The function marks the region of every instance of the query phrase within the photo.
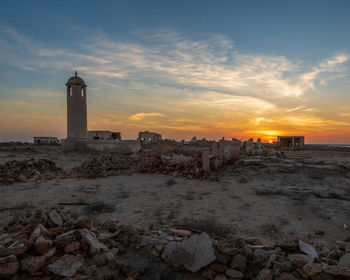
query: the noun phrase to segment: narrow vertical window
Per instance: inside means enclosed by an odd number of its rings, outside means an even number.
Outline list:
[[[84,97],[84,88],[82,86],[81,91],[81,96]]]
[[[73,92],[72,87],[69,87],[69,95],[72,96]]]

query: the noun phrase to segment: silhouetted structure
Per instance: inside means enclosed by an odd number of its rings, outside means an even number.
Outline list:
[[[73,76],[68,80],[66,84],[67,88],[67,138],[87,138],[87,113],[86,90],[86,85],[83,79],[77,76],[77,71],[75,71],[75,76]]]

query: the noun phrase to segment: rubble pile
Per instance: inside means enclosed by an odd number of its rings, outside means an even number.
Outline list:
[[[110,153],[101,155],[83,163],[78,167],[73,169],[73,174],[75,174],[79,177],[89,178],[106,177],[120,174],[123,170],[128,170],[133,172],[146,173],[171,174],[175,176],[182,176],[189,179],[198,178],[202,178],[207,176],[206,172],[202,170],[201,152],[183,152],[180,154],[173,153],[163,154],[157,151],[144,151],[136,155],[126,155],[118,153]]]
[[[138,157],[136,170],[141,173],[151,173],[170,174],[176,176],[180,176],[185,177],[189,179],[197,178],[201,178],[207,176],[206,172],[202,170],[201,153],[192,151],[190,152],[181,151],[181,153],[174,153],[162,154],[158,152],[154,151],[150,151],[141,153]]]
[[[120,173],[123,170],[133,169],[135,167],[136,163],[135,159],[128,155],[117,153],[106,153],[91,159],[82,163],[79,167],[73,168],[73,174],[77,174],[80,177],[87,178],[106,177],[116,175]]]
[[[99,229],[93,226],[93,221],[86,217],[72,219],[69,212],[58,208],[47,211],[39,210],[28,213],[23,210],[6,222],[2,221],[0,229],[0,279],[71,279],[74,275],[75,279],[137,279],[138,273],[132,270],[128,264],[118,259],[118,254],[125,251],[130,244],[142,240],[137,232],[131,227],[119,225],[114,222],[107,222],[101,225]]]
[[[48,179],[52,179],[58,176],[63,176],[64,172],[61,168],[57,167],[55,163],[52,161],[44,159],[35,160],[31,159],[29,160],[20,161],[12,160],[0,165],[0,184],[10,184],[18,182],[25,182],[31,179],[35,180]]]
[[[123,225],[109,219],[95,226],[89,217],[83,216],[73,219],[70,213],[64,207],[47,210],[36,210],[30,213],[20,209],[15,214],[0,222],[0,279],[129,279],[140,279],[144,276],[150,277],[151,265],[162,263],[182,277],[177,279],[208,279],[221,280],[244,279],[267,280],[287,280],[292,279],[333,280],[350,279],[350,243],[339,242],[331,248],[315,243],[311,245],[301,240],[273,242],[259,239],[246,239],[230,234],[225,237],[210,237],[207,233],[180,229],[168,229],[161,231],[146,231]],[[131,253],[148,258],[148,264],[141,269],[132,258],[125,262],[123,256]],[[154,274],[154,279],[162,279]]]

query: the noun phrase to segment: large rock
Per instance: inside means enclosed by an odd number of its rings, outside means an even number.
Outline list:
[[[64,277],[73,277],[79,268],[83,265],[84,261],[83,257],[80,255],[72,255],[66,254],[58,260],[47,266],[48,270],[57,275]]]
[[[47,252],[52,246],[52,243],[54,243],[50,240],[46,240],[42,237],[41,236],[37,238],[33,245],[34,251],[38,253],[43,254]]]
[[[75,234],[76,230],[71,230],[73,231],[69,231],[57,236],[54,241],[54,245],[59,248],[61,248],[65,247],[72,242],[76,240],[76,238]]]
[[[257,276],[257,280],[272,280],[273,278],[273,270],[269,269],[265,269],[267,268],[263,269],[259,272],[258,278]]]
[[[54,210],[51,210],[48,214],[49,217],[52,223],[57,226],[61,226],[63,224],[63,220],[61,216]]]
[[[244,278],[244,274],[241,272],[240,271],[228,268],[227,270],[226,268],[225,274],[229,277],[236,279],[239,279]]]
[[[313,262],[313,258],[311,256],[302,254],[289,254],[288,257],[289,260],[291,261],[292,265],[297,267],[302,268],[308,263],[312,263]]]
[[[242,272],[244,272],[246,264],[246,258],[245,256],[241,254],[237,254],[232,257],[232,260],[230,266],[232,269],[236,269]]]
[[[299,240],[298,244],[301,251],[307,254],[307,255],[311,256],[312,260],[314,259],[318,259],[319,258],[318,254],[313,246],[310,245],[306,243],[301,240]]]
[[[216,259],[212,245],[212,242],[209,236],[205,233],[201,233],[200,235],[196,234],[188,239],[181,242],[169,242],[164,251],[161,258],[169,260],[174,266],[184,265],[186,269],[195,272],[211,263]]]
[[[15,255],[11,255],[6,257],[0,258],[0,279],[10,279],[16,274],[19,269],[19,264]]]
[[[43,266],[45,264],[46,258],[45,256],[30,256],[21,260],[21,269],[25,271],[28,271],[28,273],[32,274],[40,270]]]
[[[8,247],[6,248],[0,248],[0,257],[2,257],[12,255],[19,256],[24,254],[32,244],[30,241],[26,240],[18,240],[14,242]]]
[[[339,259],[338,266],[341,267],[350,269],[350,254],[346,254],[344,255]]]
[[[307,263],[309,264],[304,265],[303,270],[307,276],[312,277],[319,273],[323,271],[323,269],[321,265],[322,264],[317,264],[315,263],[311,264]]]
[[[83,229],[79,229],[78,231],[83,241],[87,243],[90,247],[90,253],[93,254],[94,254],[99,251],[108,251],[108,248],[102,243],[98,241],[94,234],[85,228]]]
[[[346,279],[350,279],[350,269],[346,268],[339,267],[335,266],[327,266],[323,268],[323,270],[324,272],[332,275],[335,276],[343,277]],[[349,277],[347,278],[344,277]]]

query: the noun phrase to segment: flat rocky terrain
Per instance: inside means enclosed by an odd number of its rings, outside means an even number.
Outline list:
[[[100,167],[95,164],[81,165],[100,155],[81,153],[62,153],[59,146],[4,145],[0,146],[0,163],[3,168],[10,161],[22,161],[36,162],[43,160],[41,170],[28,178],[12,179],[7,178],[0,186],[0,220],[5,219],[14,211],[33,211],[44,208],[49,209],[60,206],[70,212],[73,217],[88,216],[98,225],[110,219],[145,230],[166,230],[170,228],[185,229],[223,237],[229,234],[274,241],[302,239],[311,242],[319,242],[323,244],[333,244],[350,241],[350,151],[343,149],[309,149],[297,151],[284,151],[283,159],[272,156],[263,158],[253,157],[239,160],[216,171],[194,179],[169,174],[145,173],[135,172],[131,169],[120,170],[115,174],[107,173],[112,176],[82,176],[84,166],[90,166],[87,172]]]

